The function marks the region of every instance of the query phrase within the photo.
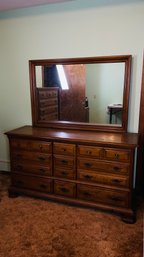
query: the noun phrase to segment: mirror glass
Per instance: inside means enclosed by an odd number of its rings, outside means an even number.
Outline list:
[[[127,126],[128,102],[130,69],[131,55],[127,56],[119,56],[87,58],[55,60],[36,60],[30,61],[30,74],[31,84],[32,106],[34,125],[44,125],[44,126],[52,124],[55,126],[65,126],[84,125],[91,129],[101,127],[99,128],[104,128],[120,130],[125,130]]]

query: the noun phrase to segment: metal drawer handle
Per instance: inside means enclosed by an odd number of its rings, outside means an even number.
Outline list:
[[[119,159],[119,154],[115,154],[115,158],[118,159]]]
[[[116,201],[122,201],[124,200],[119,197],[114,196],[116,197],[111,197],[111,200]]]
[[[45,161],[45,158],[40,156],[37,158],[41,161]]]
[[[87,151],[87,154],[91,155],[93,153],[91,151]]]
[[[112,182],[116,183],[120,183],[122,182],[118,179],[112,179]]]
[[[67,188],[63,187],[59,189],[61,190],[61,191],[65,193],[69,192],[69,190]]]
[[[89,197],[92,195],[88,192],[86,191],[82,193],[86,196],[90,196]]]
[[[41,187],[39,188],[46,189],[47,187],[47,185],[42,184],[38,185]]]
[[[63,164],[67,164],[69,162],[66,160],[62,160],[61,161]]]
[[[45,170],[41,168],[40,167],[39,171],[45,173]]]
[[[84,175],[84,178],[88,179],[92,179],[94,177],[90,175]]]
[[[87,168],[92,167],[92,164],[90,163],[84,163],[84,164]]]
[[[120,169],[120,168],[116,166],[112,168],[116,171],[119,171]]]

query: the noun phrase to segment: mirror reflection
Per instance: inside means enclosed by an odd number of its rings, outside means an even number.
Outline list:
[[[125,68],[125,62],[111,62],[113,63],[71,64],[52,64],[35,66],[35,79],[37,94],[39,109],[39,119],[43,121],[48,121],[52,120],[57,121],[64,121],[81,122],[101,124],[111,124],[122,125],[123,96],[124,90]]]

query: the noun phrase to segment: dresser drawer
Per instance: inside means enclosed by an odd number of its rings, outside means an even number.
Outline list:
[[[51,165],[52,161],[50,160],[52,159],[51,155],[42,153],[32,152],[21,151],[21,152],[14,151],[13,150],[12,155],[13,162],[20,163],[21,163],[21,161],[27,160],[39,163],[39,165]]]
[[[76,195],[76,186],[75,184],[70,182],[66,182],[55,180],[54,183],[54,193],[58,195],[69,197],[74,198]]]
[[[30,173],[37,174],[45,176],[51,176],[52,174],[52,165],[47,166],[35,165],[30,164],[32,163],[27,162],[23,162],[19,163],[15,162],[12,165],[12,170],[16,172],[17,170],[17,172]]]
[[[113,190],[109,190],[105,188],[100,188],[92,186],[82,185],[78,184],[80,185],[77,185],[77,197],[80,199],[87,201],[93,202],[102,203],[114,206],[124,207],[128,207],[129,201],[129,196],[128,192],[124,191]]]
[[[55,168],[54,171],[54,176],[57,177],[65,178],[70,179],[75,179],[76,175],[74,170],[73,172],[73,168],[72,170],[70,169],[65,169]]]
[[[92,159],[84,158],[78,158],[77,163],[77,164],[78,169],[90,170],[94,170],[98,172],[112,173],[117,174],[123,174],[128,175],[130,172],[130,165],[126,163],[114,162],[110,162],[103,160],[105,161],[100,160],[102,161]]]
[[[34,190],[40,191],[48,193],[51,193],[52,191],[52,180],[50,179],[40,178],[42,177],[27,176],[15,173],[13,173],[12,176],[12,185],[17,187],[29,189]]]
[[[116,176],[115,174],[115,176],[104,174],[97,173],[94,171],[90,171],[78,170],[77,175],[77,179],[82,180],[88,182],[94,182],[104,184],[116,186],[128,187],[129,185],[129,177],[125,176]]]
[[[100,147],[94,147],[90,146],[78,145],[77,152],[78,150],[78,155],[80,156],[82,156],[91,157],[89,156],[93,157],[100,158],[102,153],[102,148]]]
[[[47,101],[47,99],[43,99],[41,100],[40,98],[39,103],[40,108],[44,108],[49,106],[58,105],[58,99],[56,98],[52,98]]]
[[[15,149],[20,150],[32,151],[36,151],[44,153],[51,153],[51,151],[52,147],[51,142],[36,141],[30,140],[13,139],[12,141],[11,139],[11,146],[15,151]]]
[[[64,156],[58,155],[54,155],[54,169],[58,168],[62,168],[73,169],[74,171],[75,167],[75,158],[70,156]]]
[[[53,143],[53,152],[56,154],[72,155],[74,155],[76,150],[76,146],[73,144],[58,143]]]
[[[51,89],[47,89],[45,90],[40,90],[38,91],[40,99],[45,99],[58,97],[58,90],[54,89],[49,90]]]
[[[131,154],[130,150],[115,149],[105,148],[104,151],[104,158],[108,160],[120,161],[129,162],[130,160],[130,152]]]

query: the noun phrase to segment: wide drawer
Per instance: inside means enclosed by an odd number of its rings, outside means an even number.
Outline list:
[[[48,193],[51,193],[52,191],[52,181],[51,179],[41,178],[42,177],[27,176],[15,173],[13,173],[12,176],[12,185],[17,187],[29,189],[34,190],[40,191]]]
[[[75,158],[71,156],[64,156],[58,155],[54,155],[54,166],[55,170],[56,168],[60,168],[60,167],[62,168],[73,169],[74,171],[75,167]]]
[[[51,155],[42,153],[32,152],[21,151],[21,152],[14,151],[12,152],[12,156],[13,162],[15,162],[20,163],[21,161],[28,160],[39,163],[40,165],[44,164],[42,165],[51,165],[51,159],[52,159]]]
[[[41,89],[41,91],[39,88],[38,94],[39,92],[39,97],[42,99],[46,98],[47,99],[49,98],[47,97],[54,98],[52,97],[57,97],[58,95],[58,90],[54,89],[49,90],[51,89],[44,89],[46,90]]]
[[[126,163],[115,162],[101,161],[93,159],[83,158],[78,158],[77,163],[78,169],[90,170],[94,170],[100,172],[112,173],[117,174],[123,174],[128,175],[130,171],[130,165]]]
[[[127,176],[116,176],[105,174],[100,173],[93,171],[82,170],[78,170],[77,174],[77,178],[78,180],[82,180],[88,182],[94,182],[104,184],[118,186],[128,187],[129,185],[129,177]]]
[[[54,183],[54,193],[58,195],[69,197],[74,198],[76,195],[76,185],[74,183],[61,181],[57,180],[55,180]]]
[[[11,141],[11,147],[14,149],[21,150],[32,151],[36,151],[44,153],[51,153],[52,146],[51,142],[47,142],[32,140],[24,140],[18,139],[14,139],[12,140]]]
[[[37,165],[32,165],[31,163],[27,162],[28,163],[24,162],[25,163],[21,162],[21,163],[14,162],[12,165],[12,170],[14,171],[27,173],[40,174],[38,175],[51,176],[52,174],[52,165],[47,166]]]
[[[114,206],[127,207],[128,207],[129,201],[129,195],[127,191],[110,190],[105,188],[101,188],[93,186],[90,186],[78,184],[77,187],[77,196],[78,198],[86,201],[102,203]]]
[[[73,169],[69,169],[63,168],[64,169],[56,168],[54,170],[54,176],[57,177],[65,178],[70,179],[75,179],[76,175],[75,171]]]
[[[53,152],[56,154],[72,155],[74,155],[76,150],[76,146],[73,144],[58,143],[53,143]]]

